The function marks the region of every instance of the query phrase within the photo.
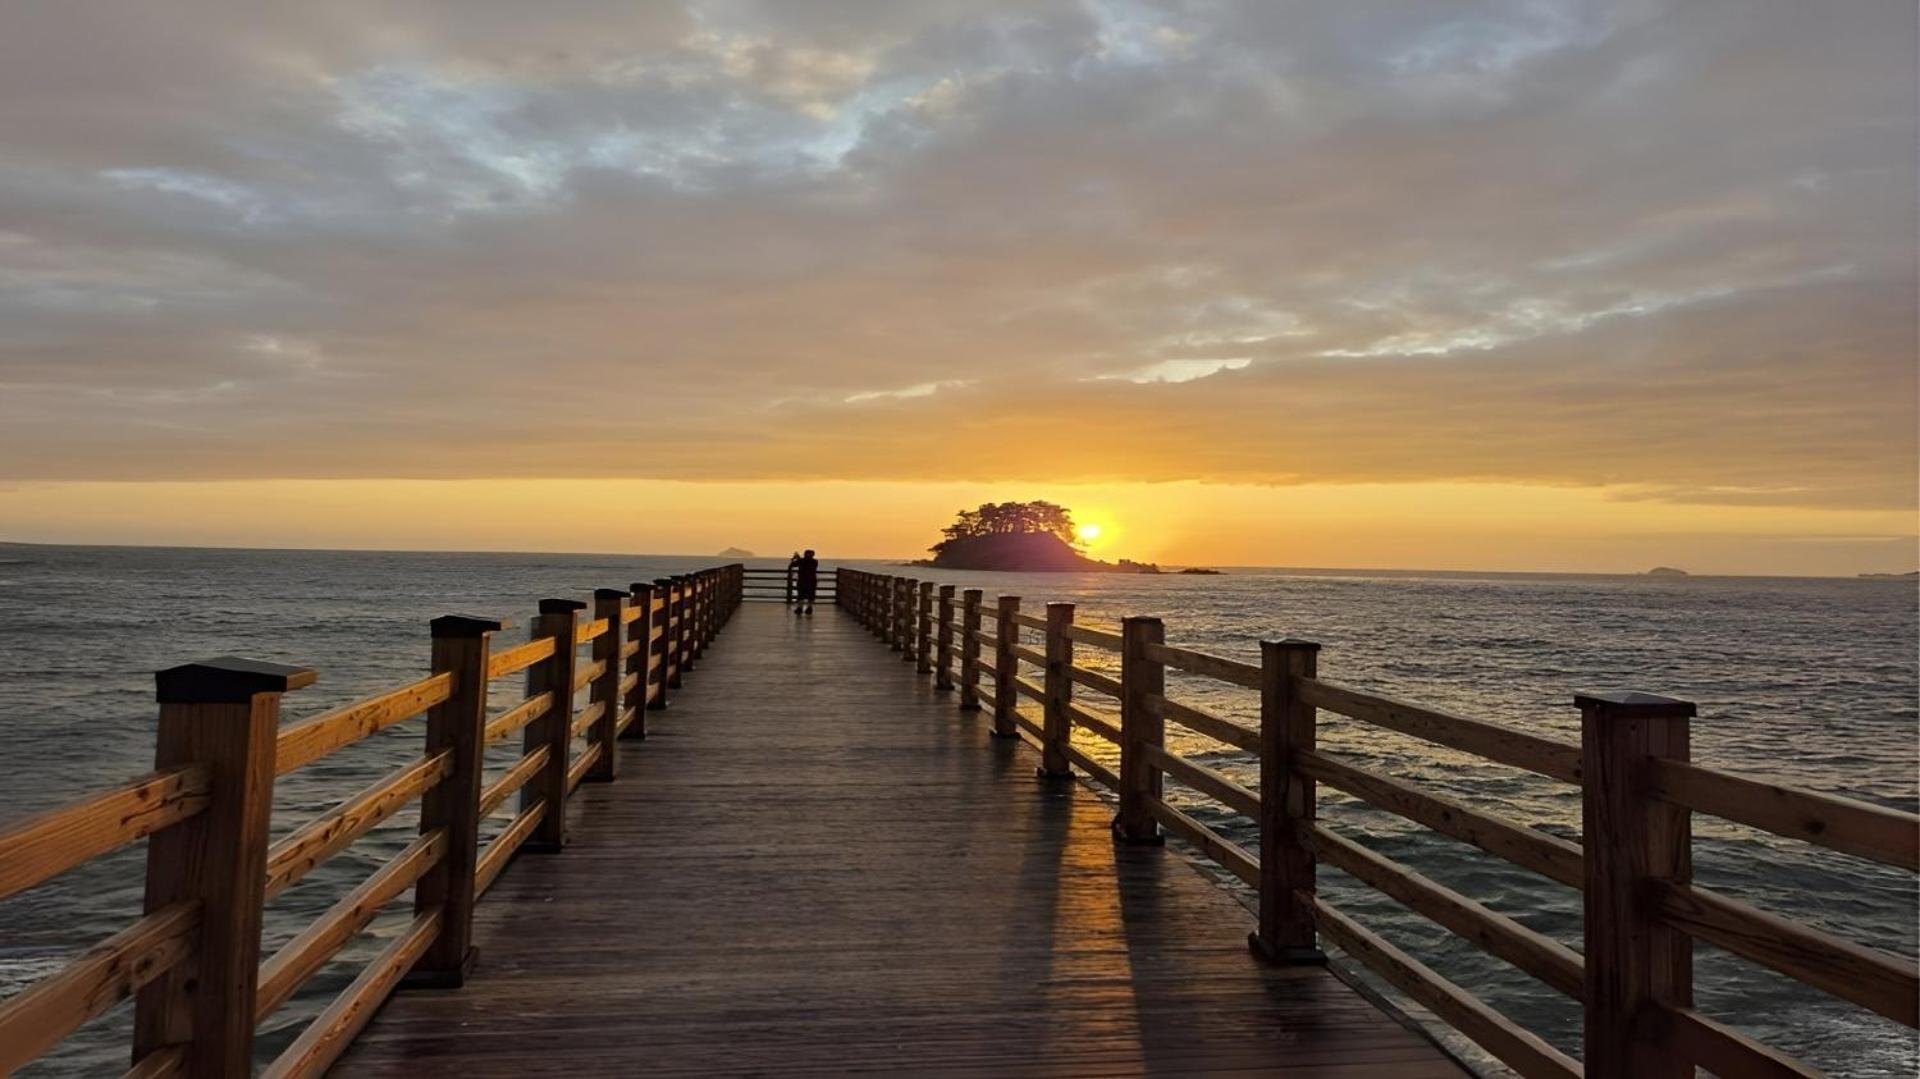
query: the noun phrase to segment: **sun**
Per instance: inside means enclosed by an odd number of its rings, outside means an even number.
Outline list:
[[[1102,528],[1098,523],[1080,523],[1075,530],[1075,534],[1078,540],[1083,543],[1091,543],[1097,540],[1102,533]]]

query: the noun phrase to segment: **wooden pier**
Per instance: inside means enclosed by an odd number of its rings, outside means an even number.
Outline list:
[[[1158,618],[1082,625],[1070,603],[1023,609],[1021,598],[848,569],[831,576],[833,604],[808,617],[748,598],[785,599],[784,573],[727,566],[541,603],[524,643],[495,643],[504,621],[456,614],[433,620],[421,680],[284,725],[280,702],[314,679],[314,671],[227,657],[159,672],[155,771],[0,830],[0,900],[146,837],[143,917],[0,1005],[0,1075],[26,1065],[77,1028],[134,997],[130,1077],[251,1075],[255,1030],[384,911],[405,906],[411,919],[263,1072],[268,1078],[344,1074],[1167,1074],[1458,1075],[1460,1067],[1421,1034],[1328,972],[1324,947],[1366,967],[1523,1076],[1619,1078],[1815,1074],[1693,1006],[1693,942],[1707,942],[1911,1027],[1920,1008],[1915,961],[1781,917],[1692,882],[1691,818],[1703,813],[1909,871],[1920,867],[1920,817],[1734,775],[1689,758],[1690,703],[1638,692],[1581,695],[1582,741],[1568,742],[1383,696],[1331,679],[1312,641],[1262,641],[1257,665],[1170,644]],[[1314,804],[1321,783],[1584,893],[1583,942],[1576,951],[1319,823]],[[1321,863],[1341,870],[1581,1004],[1586,1024],[1581,1059],[1546,1043],[1318,895]],[[1321,749],[1315,738],[1324,711],[1576,786],[1585,809],[1582,842],[1552,836]],[[269,842],[273,781],[374,733],[424,715],[420,752],[362,792]],[[261,954],[261,907],[379,824],[418,804],[418,838],[271,955]],[[1257,824],[1259,850],[1246,850],[1165,799],[1168,778]],[[1258,760],[1258,790],[1168,748],[1170,723]],[[1179,701],[1169,669],[1246,692],[1258,708],[1254,724]],[[1209,860],[1259,897],[1251,914],[1186,858]],[[1116,745],[1117,769],[1087,751],[1087,737]]]
[[[1169,849],[1114,845],[1107,830],[1113,811],[1084,786],[1036,777],[1038,756],[1015,740],[992,738],[990,716],[962,715],[844,615],[827,609],[808,620],[770,604],[746,607],[701,665],[698,682],[652,724],[647,741],[626,743],[619,784],[585,789],[563,856],[520,858],[476,912],[477,973],[460,991],[396,995],[341,1062],[345,1075],[834,1075],[852,1072],[1085,1076],[1142,1074],[1457,1076],[1457,1065],[1321,968],[1274,968],[1253,962],[1236,927],[1250,920],[1236,901]]]

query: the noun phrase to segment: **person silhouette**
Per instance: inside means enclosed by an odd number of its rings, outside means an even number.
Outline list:
[[[797,588],[796,614],[812,616],[817,591],[818,575],[818,562],[813,549],[806,549],[802,555],[797,556],[793,564]]]

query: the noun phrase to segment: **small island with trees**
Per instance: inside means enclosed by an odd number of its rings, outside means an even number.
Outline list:
[[[1124,559],[1108,562],[1092,558],[1079,549],[1077,530],[1069,509],[1046,501],[984,503],[975,509],[959,511],[954,522],[943,529],[943,539],[929,548],[934,557],[917,561],[913,564],[943,569],[1012,572],[1092,572],[1160,574],[1158,565]]]

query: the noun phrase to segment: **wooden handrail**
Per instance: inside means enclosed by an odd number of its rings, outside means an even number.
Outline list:
[[[255,1023],[264,1021],[374,918],[385,905],[411,887],[445,856],[448,838],[444,828],[419,837],[323,913],[261,965],[255,1010]]]
[[[1384,810],[1406,818],[1575,889],[1583,887],[1583,859],[1579,845],[1476,810],[1460,800],[1422,790],[1412,784],[1348,764],[1319,753],[1302,754],[1297,765],[1304,774]]]
[[[532,802],[475,857],[477,822],[537,776],[552,775],[557,756],[544,741],[483,790],[480,752],[545,718],[549,739],[592,727],[616,733],[633,722],[625,696],[653,699],[639,688],[689,668],[742,598],[737,566],[677,578],[671,603],[625,606],[626,593],[603,589],[592,621],[571,619],[575,601],[543,601],[553,632],[495,652],[488,639],[504,622],[461,615],[433,620],[432,674],[281,728],[279,697],[314,681],[312,670],[227,658],[170,669],[157,676],[161,716],[154,772],[0,830],[0,899],[13,895],[140,838],[148,838],[145,916],[0,1004],[0,1074],[10,1073],[128,995],[136,995],[132,1076],[208,1078],[247,1071],[254,1025],[287,1001],[389,902],[413,890],[415,919],[264,1073],[278,1077],[323,1073],[403,977],[423,986],[458,985],[473,957],[466,943],[471,906],[543,826],[565,816],[543,797]],[[275,842],[268,842],[273,779],[423,713],[428,716],[426,752]],[[422,801],[420,836],[262,963],[258,939],[262,906],[417,798]],[[485,702],[488,681],[529,669],[556,676],[565,673],[489,721]],[[561,800],[607,752],[608,739],[571,762],[559,756]],[[660,656],[625,637],[628,622],[644,622],[663,642]],[[597,699],[575,717],[564,686],[594,684]],[[562,641],[595,644],[595,657],[578,665]]]
[[[205,765],[190,765],[156,772],[66,806],[26,819],[0,835],[0,899],[22,892],[87,861],[184,820],[206,809],[212,773]]]
[[[411,718],[448,699],[453,691],[451,675],[435,674],[398,688],[380,693],[288,727],[278,733],[275,754],[275,775],[282,776],[340,749],[360,741],[388,727]]]
[[[192,938],[198,929],[203,907],[196,901],[182,901],[146,915],[132,926],[91,947],[59,971],[0,1004],[0,1074],[9,1074],[29,1063],[78,1028],[189,958]]]
[[[268,850],[265,895],[270,900],[313,870],[446,777],[450,770],[450,756],[442,751],[389,775],[275,843]]]
[[[1300,697],[1309,705],[1345,716],[1573,784],[1581,783],[1581,747],[1510,728],[1416,705],[1316,679],[1304,679],[1299,686]]]
[[[1148,651],[1149,657],[1170,667],[1222,681],[1245,688],[1257,690],[1261,688],[1260,667],[1189,649],[1163,645],[1152,645]]]
[[[1117,635],[1019,613],[1019,599],[1007,596],[998,612],[998,633],[985,635],[965,604],[955,632],[965,645],[991,647],[996,660],[973,671],[991,678],[1006,725],[1044,750],[1059,738],[1011,703],[1027,696],[1122,747],[1118,774],[1069,743],[1063,757],[1090,780],[1114,788],[1122,797],[1116,837],[1152,841],[1161,826],[1260,892],[1262,912],[1255,950],[1280,962],[1312,962],[1317,952],[1297,944],[1301,910],[1319,932],[1525,1076],[1580,1075],[1582,1066],[1337,911],[1313,893],[1312,857],[1325,861],[1577,1001],[1587,1011],[1585,1074],[1597,1079],[1689,1077],[1695,1064],[1725,1075],[1811,1075],[1801,1064],[1692,1010],[1688,981],[1668,979],[1676,933],[1698,937],[1910,1026],[1920,1025],[1920,977],[1911,958],[1879,952],[1692,885],[1687,875],[1685,814],[1695,811],[1909,870],[1920,869],[1920,816],[1851,799],[1768,783],[1691,763],[1685,753],[1690,704],[1645,694],[1581,695],[1583,745],[1321,680],[1309,642],[1263,642],[1261,668],[1149,638],[1132,652],[1125,631]],[[1321,782],[1586,894],[1584,955],[1317,823],[1312,818],[1312,786]],[[1323,710],[1580,787],[1586,814],[1586,847],[1321,753],[1312,742],[1314,713]],[[1263,724],[1258,728],[1168,699],[1156,673],[1166,667],[1261,691]],[[1150,722],[1169,720],[1260,758],[1263,789],[1257,793],[1204,765],[1170,752]],[[1263,851],[1259,860],[1158,796],[1162,774],[1260,823]],[[1017,675],[1020,662],[1041,663],[1059,683],[1121,693],[1120,725]],[[899,578],[846,570],[852,614],[884,631]],[[1120,681],[1057,659],[1061,641],[1120,650]],[[1022,627],[1046,631],[1046,652],[1017,640]]]
[[[1920,828],[1915,827],[1914,815],[1840,796],[1806,791],[1743,777],[1685,762],[1657,759],[1651,763],[1652,794],[1682,806],[1779,835],[1910,870],[1920,870]]]
[[[516,673],[552,656],[555,651],[555,642],[550,638],[536,638],[523,644],[494,653],[490,658],[487,673],[489,680]]]

